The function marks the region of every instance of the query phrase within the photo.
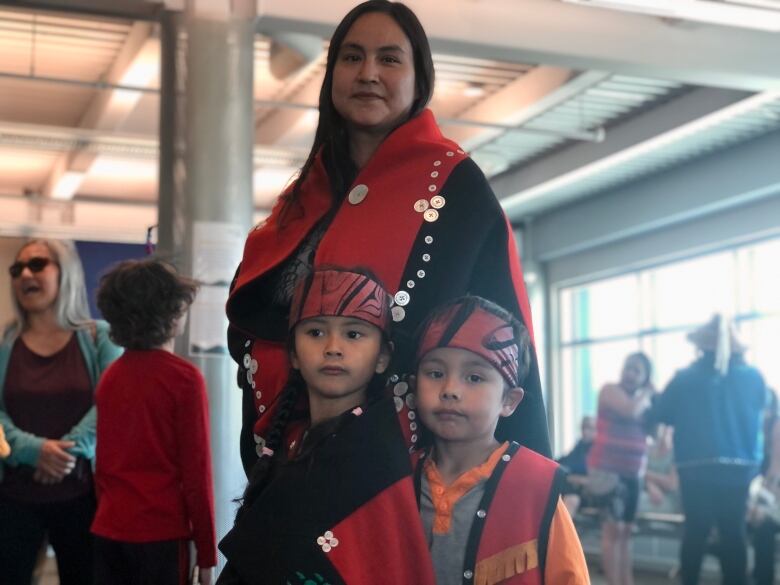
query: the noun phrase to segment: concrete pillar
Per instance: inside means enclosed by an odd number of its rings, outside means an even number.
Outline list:
[[[241,421],[241,395],[236,383],[236,367],[227,353],[226,340],[227,322],[224,311],[230,281],[241,257],[243,242],[253,221],[253,79],[256,0],[209,1],[189,0],[182,24],[163,16],[161,29],[163,53],[162,57],[160,211],[159,247],[161,254],[170,257],[182,271],[203,282],[198,297],[191,310],[187,330],[176,350],[201,369],[208,385],[215,501],[218,540],[231,528],[235,509],[233,500],[243,493],[245,478],[239,455],[238,439]],[[219,558],[217,570],[221,569],[225,559]]]

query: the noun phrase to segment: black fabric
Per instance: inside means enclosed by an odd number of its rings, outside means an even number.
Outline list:
[[[220,543],[220,549],[229,561],[230,569],[228,575],[237,575],[243,582],[253,585],[286,583],[288,579],[294,582],[297,574],[309,575],[318,574],[331,585],[343,582],[315,540],[319,536],[383,491],[411,473],[411,466],[392,398],[385,398],[376,402],[359,416],[353,415],[330,436],[316,439],[316,445],[297,458],[277,465],[272,481],[238,523]]]
[[[566,471],[572,474],[583,475],[587,475],[587,456],[593,444],[592,440],[587,442],[581,439],[569,453],[556,460],[557,463],[566,469]]]
[[[720,561],[724,585],[746,585],[747,558],[746,541],[746,524],[745,517],[749,484],[714,483],[695,477],[681,475],[680,482],[682,505],[685,518],[683,537],[680,553],[681,557],[681,569],[680,574],[683,585],[694,585],[699,582],[702,560],[708,549],[708,540],[711,535],[713,527],[717,528],[717,555]]]
[[[755,553],[753,575],[754,585],[774,585],[775,581],[775,536],[780,530],[780,526],[767,518],[758,526],[754,530],[752,536],[752,542]]]
[[[56,555],[60,585],[91,585],[93,581],[93,539],[89,530],[95,511],[95,500],[93,494],[69,500],[51,503],[22,503],[4,498],[0,499],[0,575],[3,585],[30,585],[32,575],[38,553],[46,536]]]
[[[469,534],[464,557],[464,572],[463,585],[470,585],[473,581],[474,571],[479,547],[487,516],[483,518],[478,515],[474,519]],[[495,495],[503,473],[509,463],[502,457],[497,463],[493,472],[485,485],[485,489],[478,509],[482,510],[489,511],[491,503]],[[512,456],[519,450],[519,445],[511,442],[504,454]],[[471,578],[466,577],[466,570],[470,570]]]
[[[245,472],[248,477],[252,468],[258,459],[254,437],[253,426],[257,417],[253,395],[250,387],[250,392],[245,389],[242,392],[242,424],[239,444],[241,461]],[[246,374],[244,368],[239,368],[238,372],[239,380],[239,385],[246,380]]]
[[[188,577],[187,562],[181,557],[189,543],[178,540],[159,541],[142,543],[122,542],[95,536],[95,585],[181,585]]]
[[[550,529],[558,504],[566,482],[566,472],[559,467],[556,470],[550,492],[550,494],[541,523],[539,531],[538,547],[539,565],[541,573],[544,576],[547,557]]]

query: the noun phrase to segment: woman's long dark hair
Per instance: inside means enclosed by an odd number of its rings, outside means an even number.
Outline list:
[[[279,403],[274,414],[267,437],[265,445],[271,452],[260,456],[250,471],[248,482],[236,513],[236,522],[238,522],[244,514],[257,499],[266,486],[270,477],[271,468],[282,446],[285,431],[301,395],[305,390],[305,383],[299,371],[291,368],[288,380],[278,399]]]
[[[415,71],[415,98],[410,111],[409,120],[421,113],[430,101],[434,87],[434,67],[428,38],[416,15],[405,4],[383,0],[368,0],[352,9],[340,22],[331,39],[328,51],[325,74],[319,97],[319,120],[312,147],[292,189],[284,200],[280,219],[283,226],[289,212],[298,202],[302,185],[311,170],[318,152],[322,149],[324,165],[328,175],[334,206],[339,202],[357,174],[357,170],[351,158],[345,121],[336,110],[332,100],[333,75],[339,52],[345,37],[358,18],[368,13],[383,13],[394,19],[409,40],[413,52]]]
[[[270,451],[260,457],[251,469],[243,496],[238,501],[240,505],[236,513],[235,521],[238,522],[260,496],[269,483],[272,477],[272,467],[279,460],[280,454],[285,448],[284,444],[285,434],[292,415],[295,410],[301,395],[306,392],[306,385],[299,371],[291,369],[286,385],[280,394],[278,407],[272,420],[265,445]],[[380,395],[385,386],[385,378],[379,374],[374,374],[367,387],[367,399],[371,401]],[[386,339],[383,333],[383,343],[387,343]]]

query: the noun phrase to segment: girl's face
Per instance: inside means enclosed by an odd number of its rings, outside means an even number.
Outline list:
[[[383,340],[381,331],[377,327],[359,319],[344,317],[327,316],[308,319],[295,326],[294,333],[294,350],[290,357],[293,367],[299,370],[306,384],[311,402],[337,402],[343,405],[343,410],[363,403],[368,384],[375,373],[383,373],[389,364],[390,354]]]
[[[12,288],[16,299],[24,312],[28,313],[40,313],[50,309],[55,305],[59,291],[59,284],[60,270],[48,247],[42,243],[34,242],[22,249],[16,257],[16,262],[21,263],[24,267],[18,277],[12,277]],[[33,266],[40,263],[39,259],[47,261],[42,269],[36,272],[30,269],[29,263],[33,260]]]
[[[414,57],[409,39],[391,16],[381,13],[367,13],[356,20],[346,35],[339,50],[334,67],[331,98],[336,110],[345,120],[350,131],[356,129],[386,135],[409,115],[415,96],[415,76]]]
[[[648,373],[644,363],[638,358],[634,357],[626,360],[621,376],[621,384],[627,391],[632,392],[640,388],[646,384],[648,380]]]
[[[446,347],[432,350],[424,356],[418,367],[416,381],[417,406],[420,416],[425,425],[435,436],[437,441],[479,443],[493,441],[496,427],[500,417],[512,414],[522,398],[523,390],[517,387],[506,391],[504,378],[489,362],[472,352],[463,349]]]

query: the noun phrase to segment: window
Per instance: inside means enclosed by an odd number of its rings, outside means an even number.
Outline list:
[[[560,290],[558,294],[559,334],[558,361],[560,388],[557,392],[558,441],[562,451],[568,450],[578,439],[579,422],[582,416],[596,413],[598,393],[603,384],[618,381],[624,358],[632,351],[642,350],[652,359],[654,369],[653,382],[662,390],[677,370],[689,364],[695,358],[695,347],[685,338],[688,332],[719,312],[735,318],[742,339],[748,346],[747,360],[761,370],[770,386],[780,391],[780,361],[776,358],[780,337],[780,239],[706,255]]]

